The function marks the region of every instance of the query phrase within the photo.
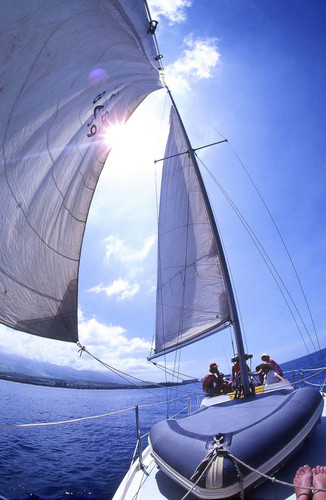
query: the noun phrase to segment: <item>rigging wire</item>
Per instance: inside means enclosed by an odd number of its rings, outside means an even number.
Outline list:
[[[288,257],[296,277],[304,299],[311,321],[316,338],[319,349],[320,351],[321,347],[319,341],[318,335],[312,314],[311,309],[309,305],[308,300],[298,273],[293,260],[282,235],[271,212],[266,203],[259,190],[257,186],[250,175],[244,164],[236,152],[231,144],[229,142],[229,146],[237,159],[240,163],[251,182],[258,195],[262,202],[277,232]]]
[[[167,373],[168,373],[175,376],[181,380],[186,380],[181,377],[184,376],[182,377],[187,377],[190,379],[194,379],[198,378],[181,372],[180,371],[176,372],[171,369],[152,361],[153,364],[160,369],[163,370],[167,371]],[[178,375],[175,374],[178,373]]]
[[[304,321],[287,287],[266,251],[251,227],[235,204],[212,173],[201,159],[198,157],[199,160],[208,173],[219,188],[222,193],[227,200],[248,233],[259,252],[270,272],[284,299],[297,327],[308,354],[310,353],[296,318],[295,319],[294,313],[285,295],[284,291],[286,292],[294,308],[298,315],[314,349],[317,352],[316,348],[310,334]],[[282,290],[281,284],[283,286]]]
[[[162,399],[163,399],[163,396],[159,395],[132,381],[131,379],[135,380],[139,382],[147,384],[155,388],[162,388],[167,389],[167,386],[162,384],[150,381],[146,381],[127,373],[112,366],[100,359],[89,351],[89,350],[78,341],[77,345],[79,348],[79,352],[81,356],[84,351],[90,356],[97,361],[102,365],[120,377],[133,385],[137,388],[145,391]],[[181,392],[189,394],[202,394],[202,391],[191,391],[187,390],[179,389],[175,386],[173,386],[173,390],[177,392]]]
[[[276,231],[287,255],[296,278],[299,285],[311,322],[318,347],[319,350],[321,350],[318,334],[313,317],[309,303],[305,292],[299,275],[289,250],[278,226],[274,218],[257,185],[250,174],[244,163],[239,156],[230,142],[226,140],[231,150],[243,169],[249,179],[251,183],[262,203],[268,215],[269,216]],[[219,135],[224,139],[226,138],[215,128],[211,125],[212,129]],[[316,352],[317,352],[313,342],[311,341],[312,344]],[[304,322],[300,316],[303,323]]]
[[[224,194],[240,219],[257,248],[271,273],[289,309],[296,324],[308,353],[309,351],[300,328],[289,303],[285,296],[284,291],[286,292],[294,308],[298,315],[314,349],[317,350],[306,325],[288,289],[270,258],[255,234],[231,200],[225,193]],[[321,349],[316,329],[309,304],[300,279],[291,256],[274,218],[271,213],[257,186],[254,182],[248,171],[230,143],[228,144],[242,166],[263,204],[275,228],[289,259],[300,287],[303,296],[310,316],[319,350]],[[149,31],[153,36],[154,43],[157,55],[156,60],[158,61],[163,57],[160,53],[158,44],[155,32],[157,21],[153,21],[146,0],[144,0],[145,9],[149,20]],[[203,165],[216,182],[219,186],[221,191],[224,191],[215,178],[212,175],[205,165]],[[223,138],[223,142],[229,142],[213,126],[212,128]],[[162,71],[163,69],[160,64],[158,70]],[[162,76],[162,80],[165,85],[163,73]],[[245,334],[246,349],[248,350]],[[243,327],[242,317],[240,318],[241,323]],[[197,153],[193,150],[197,157]],[[238,300],[236,296],[237,304]],[[175,362],[176,364],[176,355]],[[180,354],[179,359],[180,362]]]

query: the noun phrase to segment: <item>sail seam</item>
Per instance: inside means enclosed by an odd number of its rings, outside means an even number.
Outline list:
[[[18,280],[0,266],[0,270],[5,276],[21,286],[26,289],[38,295],[55,301],[59,303],[63,301],[62,300],[50,295],[41,292],[32,287],[29,286],[22,282]]]

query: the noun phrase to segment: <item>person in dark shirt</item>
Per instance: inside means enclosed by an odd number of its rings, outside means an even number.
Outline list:
[[[272,369],[279,375],[282,377],[283,377],[283,372],[279,365],[273,360],[269,358],[271,357],[267,354],[265,353],[261,355],[261,360],[265,363],[269,363],[272,365]]]
[[[258,375],[261,381],[261,376],[263,380],[262,384],[263,383],[265,385],[269,385],[280,382],[284,382],[288,381],[286,380],[282,377],[275,371],[272,363],[271,362],[269,363],[265,362],[257,367],[256,368],[256,372],[249,372],[249,375],[253,376],[257,376]]]
[[[211,363],[209,369],[209,373],[207,373],[204,377],[202,381],[202,388],[204,393],[208,396],[213,396],[217,394],[220,394],[221,390],[220,386],[220,382],[218,378],[219,373],[218,366],[216,363]]]

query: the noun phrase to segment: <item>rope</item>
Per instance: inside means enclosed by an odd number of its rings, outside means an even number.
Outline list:
[[[36,427],[49,426],[66,424],[78,422],[88,420],[106,417],[121,413],[132,410],[134,410],[135,406],[127,408],[120,410],[114,411],[109,413],[92,416],[82,417],[74,419],[60,421],[50,422],[35,423],[21,424],[11,424],[7,425],[3,424],[0,424],[0,428],[15,428]],[[170,402],[170,401],[160,401],[162,402],[151,403],[137,406],[140,408],[144,408],[157,405],[164,404]],[[184,398],[186,396],[182,396],[171,401],[176,401]],[[185,406],[182,411],[186,408]]]
[[[265,474],[245,463],[236,457],[232,455],[230,451],[229,450],[225,450],[227,455],[234,460],[252,472],[253,472],[259,475],[265,479],[277,484],[293,488],[299,487],[299,486],[294,484],[279,480],[266,474]],[[300,486],[301,489],[302,488],[308,489],[313,491],[315,489],[312,487],[304,487]],[[326,489],[321,489],[318,491],[325,491],[326,493]]]
[[[306,381],[310,379],[311,378],[315,377],[320,374],[324,372],[322,371],[325,371],[325,368],[323,368],[317,373],[313,374],[309,376],[304,379],[302,379],[302,381]]]
[[[4,425],[0,425],[0,428],[16,428],[33,427],[48,426],[59,425],[86,420],[94,419],[99,418],[110,416],[124,412],[135,409],[133,408],[135,407],[132,407],[112,412],[105,414],[98,415],[85,417],[80,417],[80,418],[61,421],[52,422],[38,423],[20,424]]]
[[[215,440],[215,444],[212,450],[208,454],[203,461],[199,464],[194,473],[189,480],[194,480],[199,473],[199,475],[192,487],[188,491],[182,498],[181,500],[185,500],[194,489],[200,480],[209,468],[213,461],[221,454],[228,454],[228,450],[224,449],[222,445],[223,436],[220,437],[216,436],[214,440]],[[243,500],[244,498],[243,477],[239,468],[236,461],[232,460],[236,469],[238,478],[241,485],[240,499]]]
[[[182,372],[174,370],[158,363],[153,361],[152,360],[152,364],[156,367],[169,374],[173,375],[173,376],[182,380],[183,380],[180,375],[181,375],[188,378],[192,380],[196,379],[198,377],[196,377],[182,373]]]
[[[265,479],[277,484],[288,487],[295,488],[302,488],[313,491],[317,491],[312,487],[300,486],[276,479],[276,478],[263,473],[247,464],[236,457],[227,449],[222,446],[223,436],[215,436],[215,445],[205,458],[198,466],[195,471],[190,480],[194,480],[198,474],[200,474],[196,481],[181,500],[185,500],[187,497],[193,490],[203,476],[216,458],[221,455],[228,457],[232,461],[237,473],[241,487],[240,496],[241,500],[245,499],[244,498],[243,476],[239,468],[239,464]],[[326,489],[318,489],[318,491],[326,492]]]
[[[188,405],[186,406],[180,410],[180,411],[173,415],[175,416],[171,417],[174,418],[183,412],[187,409],[188,409]]]
[[[139,382],[147,384],[154,387],[167,389],[168,386],[157,383],[150,381],[146,381],[126,373],[106,363],[98,358],[90,352],[89,352],[85,346],[82,346],[80,342],[76,342],[79,349],[80,357],[84,351],[94,359],[114,373],[135,386],[136,388],[141,389],[159,398],[163,399],[165,397],[148,390],[142,386],[137,384],[129,379],[133,379]],[[176,386],[173,386],[173,390],[177,392],[181,392],[189,394],[202,394],[202,391],[191,391],[184,389],[176,388]]]
[[[324,372],[326,370],[325,366],[321,368],[311,369],[312,370],[306,369],[294,370],[286,372],[284,372],[284,374],[288,373],[292,373],[299,372],[300,376],[303,371],[309,372],[313,371],[318,373],[314,373],[304,378],[301,378],[293,382],[295,383],[299,382],[304,383],[311,386],[318,387],[321,391],[325,387],[326,383],[325,379],[323,383],[316,383],[308,382],[308,380],[317,376]]]
[[[319,373],[315,373],[306,378],[308,379],[314,377],[315,377],[321,373],[326,370],[326,367],[320,367],[322,368],[309,369],[305,369],[293,370],[285,371],[284,374],[289,374],[298,372],[300,373],[305,371],[307,372],[311,372],[316,371]]]
[[[320,388],[321,389],[323,389],[325,385],[325,383],[321,385],[322,384],[317,384],[315,383],[304,381],[307,385]]]
[[[321,371],[326,370],[326,367],[322,367],[318,368],[310,368],[304,369],[304,368],[296,370],[292,370],[284,371],[284,375],[285,373],[302,372],[307,371],[311,372],[316,371]],[[314,375],[319,375],[317,374],[316,374]]]
[[[188,491],[182,498],[181,500],[185,500],[194,489],[196,485],[197,485],[201,478],[206,472],[215,458],[215,454],[214,453],[213,455],[211,451],[209,455],[212,455],[206,466],[196,481],[193,485]],[[191,479],[192,479],[196,472],[195,470],[195,472]],[[214,450],[215,449],[211,450],[214,451]],[[208,457],[207,455],[206,459]],[[198,469],[197,467],[196,471]]]

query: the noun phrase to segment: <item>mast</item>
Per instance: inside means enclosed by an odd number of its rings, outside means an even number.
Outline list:
[[[217,244],[222,265],[226,285],[231,317],[230,319],[233,326],[237,348],[241,373],[245,375],[241,379],[245,397],[249,396],[250,392],[247,367],[241,329],[234,295],[230,277],[223,249],[212,210],[209,201],[207,194],[194,152],[184,126],[177,107],[170,91],[168,87],[166,87],[173,106],[175,110],[184,133],[185,138],[189,148],[189,153],[192,157],[194,166],[201,186],[206,208],[210,216],[215,234]]]

